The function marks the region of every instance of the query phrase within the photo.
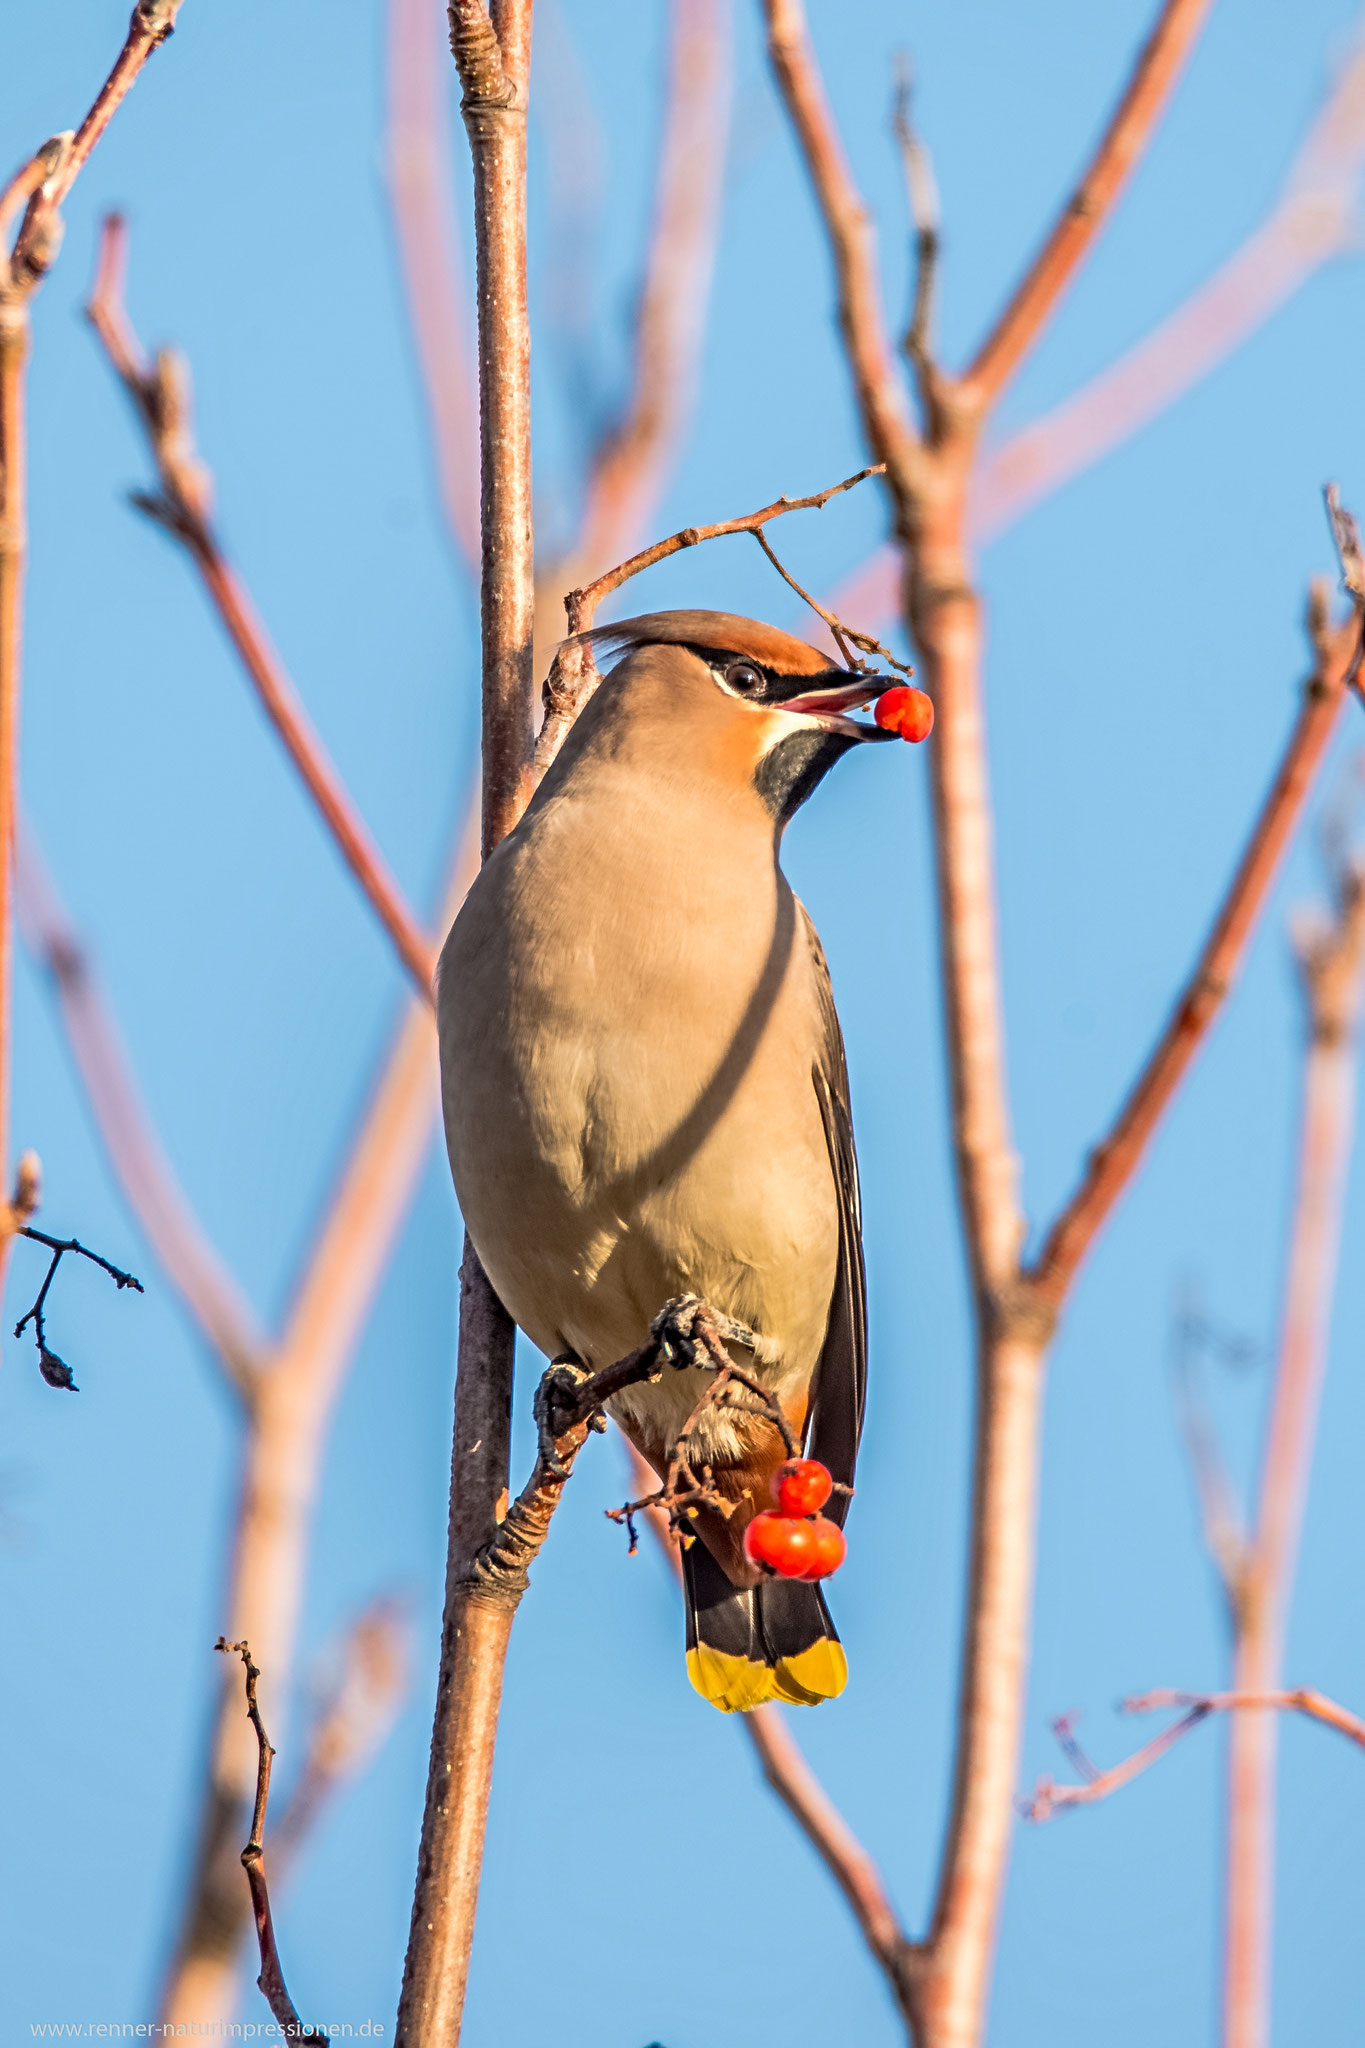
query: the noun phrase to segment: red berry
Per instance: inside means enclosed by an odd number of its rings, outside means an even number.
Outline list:
[[[811,1560],[799,1576],[806,1580],[820,1580],[837,1571],[845,1560],[847,1547],[844,1536],[836,1524],[823,1516],[818,1516],[807,1524],[813,1539]]]
[[[749,1562],[762,1570],[787,1578],[807,1577],[816,1555],[816,1523],[764,1510],[753,1518],[745,1532],[744,1549]]]
[[[925,692],[907,685],[899,684],[889,689],[878,699],[874,712],[875,722],[880,728],[896,733],[906,741],[917,743],[925,739],[933,728],[934,708],[931,700]]]
[[[832,1478],[826,1466],[818,1460],[810,1458],[793,1458],[777,1469],[771,1483],[773,1497],[781,1511],[788,1515],[808,1515],[816,1513],[825,1505],[832,1491]]]

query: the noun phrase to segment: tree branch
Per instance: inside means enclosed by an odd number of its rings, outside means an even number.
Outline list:
[[[1365,872],[1358,863],[1341,867],[1334,918],[1299,931],[1298,954],[1307,1025],[1298,1174],[1275,1383],[1263,1454],[1256,1516],[1236,1588],[1233,1690],[1241,1694],[1269,1694],[1282,1684],[1284,1645],[1328,1349],[1348,1170],[1354,1138],[1356,1043],[1365,967]],[[1238,1716],[1229,1744],[1224,1973],[1224,2037],[1227,2048],[1264,2048],[1269,2036],[1274,1880],[1276,1725],[1268,1714]]]
[[[1207,941],[1175,1005],[1165,1030],[1129,1093],[1109,1133],[1091,1152],[1081,1183],[1061,1211],[1027,1277],[1047,1303],[1060,1303],[1091,1243],[1142,1160],[1153,1133],[1230,990],[1286,844],[1298,820],[1345,699],[1345,680],[1358,643],[1358,628],[1354,620],[1345,628],[1319,634],[1314,667],[1305,687],[1302,704],[1274,778]]]
[[[134,502],[185,546],[267,714],[342,856],[380,920],[413,981],[430,996],[434,954],[348,794],[259,618],[243,583],[224,554],[211,520],[211,478],[194,447],[188,368],[178,353],[164,349],[149,367],[124,309],[122,286],[127,229],[120,215],[109,215],[104,222],[98,272],[86,313],[140,418],[160,480],[159,495],[134,494]]]
[[[485,859],[513,827],[527,798],[532,736],[534,602],[529,351],[526,258],[526,120],[531,44],[532,0],[495,0],[491,18],[478,0],[450,0],[451,44],[464,90],[463,112],[473,161],[480,397],[482,721],[481,745],[482,849]],[[400,2048],[454,2048],[462,2018],[511,1608],[469,1597],[467,1579],[474,1552],[493,1532],[508,1488],[514,1327],[492,1290],[466,1234],[458,1344],[445,1611],[427,1796],[396,2037]]]
[[[286,1985],[274,1931],[264,1862],[263,1839],[274,1753],[268,1739],[257,1702],[257,1685],[260,1675],[246,1641],[230,1642],[220,1636],[214,1648],[226,1654],[240,1654],[245,1673],[247,1712],[258,1743],[258,1768],[254,1809],[250,1836],[240,1858],[246,1872],[257,1932],[261,1966],[257,1984],[287,2039],[326,2048],[326,2035],[304,2027]]]
[[[1210,0],[1167,0],[1133,70],[1118,106],[1092,160],[1033,263],[964,377],[971,395],[983,410],[990,407],[1049,321],[1072,276],[1105,224],[1129,175],[1146,150],[1169,95],[1208,13]]]
[[[878,461],[907,471],[913,466],[918,444],[886,326],[877,271],[875,233],[867,208],[852,178],[810,43],[801,0],[763,0],[771,65],[802,150],[804,161],[824,222],[836,275],[840,328],[869,442]]]
[[[1031,1798],[1019,1805],[1024,1818],[1043,1822],[1062,1809],[1099,1802],[1132,1781],[1209,1716],[1219,1712],[1296,1711],[1335,1730],[1365,1749],[1365,1722],[1313,1688],[1288,1691],[1196,1694],[1161,1689],[1123,1701],[1124,1712],[1139,1713],[1170,1708],[1183,1708],[1182,1717],[1123,1762],[1079,1785],[1057,1784],[1047,1776],[1040,1779]]]

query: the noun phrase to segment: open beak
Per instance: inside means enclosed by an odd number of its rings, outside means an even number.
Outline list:
[[[841,681],[813,688],[782,700],[779,708],[811,718],[825,729],[861,741],[884,740],[897,736],[875,725],[851,718],[847,714],[868,704],[881,695],[892,679],[884,676],[860,675],[849,677],[846,670],[830,670],[830,677],[839,676]]]

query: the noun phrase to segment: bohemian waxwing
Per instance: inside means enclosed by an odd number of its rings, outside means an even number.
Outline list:
[[[437,977],[445,1128],[456,1191],[470,1235],[497,1295],[535,1346],[596,1372],[640,1345],[665,1302],[694,1294],[758,1334],[757,1358],[736,1354],[776,1396],[805,1449],[851,1486],[864,1405],[866,1313],[857,1175],[843,1046],[820,940],[778,865],[782,830],[845,750],[888,735],[845,714],[874,695],[880,680],[831,667],[827,655],[768,625],[719,612],[681,611],[626,620],[592,635],[627,650],[587,704],[525,814],[476,879],[445,944]],[[745,1710],[771,1697],[812,1704],[842,1691],[847,1664],[818,1585],[759,1577],[744,1557],[743,1533],[786,1452],[770,1418],[730,1408],[707,1412],[697,1447],[737,1512],[702,1514],[685,1555],[688,1672],[695,1688],[722,1710]],[[609,1403],[613,1417],[658,1474],[709,1376],[694,1366],[629,1389]],[[827,1512],[842,1522],[848,1496],[835,1493]]]

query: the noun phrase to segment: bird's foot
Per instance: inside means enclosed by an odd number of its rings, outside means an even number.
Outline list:
[[[549,1476],[556,1479],[568,1479],[571,1469],[559,1455],[558,1440],[565,1427],[561,1405],[572,1407],[582,1387],[593,1376],[572,1359],[560,1359],[552,1362],[540,1380],[533,1402],[533,1416],[537,1425],[539,1459]],[[600,1409],[587,1416],[587,1426],[600,1432],[605,1430],[606,1420]]]
[[[721,1348],[725,1343],[735,1343],[754,1352],[759,1340],[748,1327],[714,1308],[698,1295],[683,1295],[667,1303],[651,1323],[650,1333],[659,1350],[660,1360],[680,1370],[693,1365],[714,1366],[728,1362]]]

